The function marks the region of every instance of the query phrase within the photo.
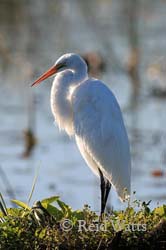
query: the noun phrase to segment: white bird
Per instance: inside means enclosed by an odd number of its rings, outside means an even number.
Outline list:
[[[130,194],[130,181],[131,165],[129,143],[120,108],[114,95],[108,87],[102,82],[96,79],[88,77],[87,66],[84,60],[78,55],[71,52],[60,57],[53,66],[34,82],[31,86],[38,84],[50,76],[56,74],[52,85],[51,94],[51,109],[59,128],[65,130],[69,136],[73,136],[82,155],[87,164],[96,175],[100,177],[101,185],[101,214],[105,213],[104,212],[111,185],[115,188],[121,201],[124,201]]]

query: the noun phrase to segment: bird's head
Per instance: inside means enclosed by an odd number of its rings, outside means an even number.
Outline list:
[[[55,74],[63,71],[67,69],[73,70],[73,71],[81,69],[85,69],[86,73],[87,71],[87,65],[83,59],[78,55],[74,53],[68,53],[63,55],[56,61],[56,62],[53,66],[37,79],[31,86],[37,85],[38,84],[42,82],[42,81]]]

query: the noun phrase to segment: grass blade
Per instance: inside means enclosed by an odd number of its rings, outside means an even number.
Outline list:
[[[3,206],[1,200],[0,203],[0,209],[4,216],[7,216],[7,214]]]
[[[0,166],[0,176],[2,180],[2,183],[3,181],[5,188],[6,186],[6,192],[11,199],[15,199],[15,195],[12,187],[7,175],[6,174],[1,165]]]
[[[36,170],[36,171],[33,181],[30,193],[28,199],[28,206],[30,202],[35,188],[37,180],[39,174],[40,166],[41,168],[41,163],[40,163]]]
[[[5,215],[7,215],[7,208],[5,202],[1,193],[0,194],[0,207],[2,211],[4,214]]]
[[[21,201],[17,200],[12,200],[12,202],[16,204],[18,206],[22,208],[30,211],[31,209],[27,204]]]

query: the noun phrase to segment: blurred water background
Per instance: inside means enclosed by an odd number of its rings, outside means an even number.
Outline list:
[[[99,210],[100,198],[99,181],[87,166],[78,151],[73,139],[70,139],[55,126],[49,103],[51,79],[36,88],[30,88],[30,83],[42,73],[50,67],[59,56],[67,52],[74,52],[84,55],[91,52],[101,55],[106,66],[104,72],[96,72],[97,76],[109,85],[116,96],[122,109],[131,145],[132,161],[132,190],[137,192],[135,198],[147,201],[152,200],[151,207],[164,203],[166,199],[166,75],[166,1],[144,0],[101,0],[85,1],[70,0],[35,0],[0,0],[0,190],[8,205],[12,197],[26,202],[31,188],[36,169],[40,166],[39,174],[32,201],[55,195],[60,195],[62,199],[74,208],[80,208],[87,203],[95,210]],[[27,134],[29,130],[34,134],[37,143],[32,152],[28,152],[27,145]],[[109,198],[116,209],[121,207],[114,191]]]

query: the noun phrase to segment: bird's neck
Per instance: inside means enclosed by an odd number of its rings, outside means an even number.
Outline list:
[[[81,74],[79,72],[75,73],[75,72],[70,70],[66,70],[62,72],[58,74],[57,74],[54,80],[51,91],[51,106],[52,112],[57,123],[60,129],[65,130],[70,137],[73,133],[73,115],[72,104],[71,100],[74,89],[82,82],[87,78],[87,73],[82,71]]]

